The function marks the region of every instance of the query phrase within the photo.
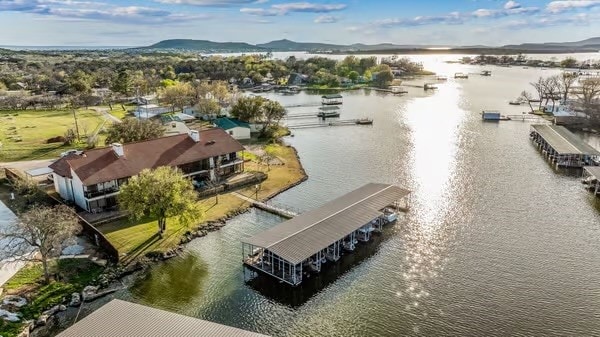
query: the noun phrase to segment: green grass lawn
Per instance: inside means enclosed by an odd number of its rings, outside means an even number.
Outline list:
[[[81,109],[76,113],[82,142],[66,147],[62,142],[49,144],[45,142],[50,138],[64,135],[69,128],[76,130],[72,110],[30,110],[0,111],[0,161],[12,161],[42,159],[56,157],[62,152],[68,149],[77,148],[81,149],[86,147],[85,135],[95,133],[104,123],[104,119],[94,111]],[[104,137],[100,134],[99,145],[104,144]]]
[[[100,107],[108,109],[109,114],[110,114],[122,120],[123,119],[128,116],[128,112],[127,107],[126,105],[124,110],[123,106],[119,104],[114,104],[112,110],[110,110],[109,106],[100,106]]]
[[[55,305],[63,303],[66,298],[68,300],[73,292],[79,292],[87,285],[93,282],[102,272],[103,268],[86,259],[66,259],[62,260],[54,260],[50,262],[50,271],[53,276],[53,280],[48,284],[43,284],[43,273],[41,263],[33,263],[22,269],[4,284],[3,288],[7,294],[16,294],[30,299],[29,303],[21,308],[20,312],[22,319],[36,319],[43,311],[48,309]],[[23,323],[11,323],[0,321],[0,329],[3,337],[9,337],[16,336],[23,328]]]
[[[186,231],[196,228],[198,224],[208,221],[218,220],[235,211],[248,208],[250,204],[229,193],[218,195],[218,203],[215,196],[200,200],[199,203],[204,215],[188,227],[181,224],[176,217],[168,219],[166,232],[161,240],[157,234],[158,228],[157,221],[152,219],[144,219],[137,221],[122,219],[98,226],[98,228],[117,249],[121,255],[124,264],[151,251],[165,251],[179,245],[181,238]],[[275,144],[270,144],[264,149],[270,154],[279,158],[285,165],[271,166],[268,172],[266,166],[254,161],[246,162],[246,171],[262,171],[268,173],[268,179],[261,184],[261,188],[258,194],[259,199],[267,198],[278,192],[283,188],[300,180],[304,177],[299,160],[297,161],[293,148]],[[253,198],[257,195],[253,186],[237,191]]]

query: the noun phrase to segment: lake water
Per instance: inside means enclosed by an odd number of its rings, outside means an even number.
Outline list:
[[[400,97],[374,92],[345,92],[341,118],[373,117],[374,126],[352,126],[295,130],[287,142],[296,147],[310,180],[276,198],[276,202],[304,210],[311,209],[369,182],[395,183],[413,191],[412,209],[401,221],[386,230],[377,241],[344,267],[336,280],[325,274],[314,288],[283,292],[276,284],[244,283],[240,240],[280,223],[282,219],[260,211],[252,211],[230,221],[224,229],[188,244],[185,255],[154,267],[150,273],[136,281],[129,291],[119,292],[118,297],[156,307],[275,336],[585,336],[600,335],[600,202],[584,189],[575,173],[555,171],[529,141],[529,122],[482,123],[480,113],[483,109],[499,109],[505,114],[519,114],[527,108],[507,104],[540,75],[551,75],[551,70],[488,67],[494,74],[490,77],[471,75],[468,80],[450,80],[430,94],[418,88],[408,88],[410,94]],[[456,72],[479,73],[483,68],[446,64],[433,58],[425,67],[449,76]],[[318,95],[304,93],[294,96],[267,95],[288,105],[321,101]],[[316,112],[315,106],[289,109],[290,114]],[[597,147],[599,139],[588,137]],[[423,85],[423,79],[412,82]]]

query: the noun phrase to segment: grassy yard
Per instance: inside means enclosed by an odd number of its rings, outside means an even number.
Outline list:
[[[178,245],[183,234],[190,229],[182,225],[177,218],[170,218],[167,223],[167,230],[163,238],[159,239],[157,232],[158,228],[157,221],[152,219],[144,219],[140,221],[120,220],[98,226],[98,228],[115,246],[124,257],[125,262],[129,261],[150,251],[165,251]],[[271,166],[269,172],[267,167],[258,163],[258,159],[246,163],[246,171],[262,171],[268,173],[268,179],[261,184],[261,188],[258,194],[260,199],[267,198],[277,193],[286,187],[301,180],[304,176],[302,171],[300,162],[298,161],[292,148],[279,145],[267,145],[266,150],[269,154],[278,157],[285,165]],[[218,195],[218,204],[215,196],[200,200],[200,205],[204,213],[202,219],[198,219],[197,223],[220,219],[237,210],[242,210],[248,208],[250,204],[229,193]],[[253,186],[237,192],[253,197],[257,194]]]
[[[114,104],[112,110],[110,110],[109,106],[101,106],[99,107],[108,109],[108,113],[120,119],[124,119],[128,114],[127,106],[126,105],[124,110],[123,106],[119,104]]]
[[[50,271],[53,276],[53,280],[48,284],[43,284],[43,276],[42,267],[40,263],[31,264],[21,270],[15,275],[3,286],[6,293],[19,295],[28,299],[28,304],[20,309],[21,317],[25,320],[38,318],[43,311],[48,309],[55,305],[63,303],[65,299],[70,299],[72,292],[79,292],[87,285],[94,281],[101,273],[103,268],[86,259],[66,259],[62,260],[53,260],[50,264]],[[3,337],[16,336],[22,328],[22,323],[8,323],[0,320],[0,329]]]
[[[12,161],[41,159],[55,157],[65,150],[73,148],[86,148],[85,135],[93,133],[104,124],[104,119],[94,111],[81,109],[76,112],[82,142],[67,147],[61,142],[48,144],[47,140],[54,137],[63,136],[67,130],[71,128],[75,130],[75,125],[72,110],[30,110],[0,111],[0,161]],[[103,144],[103,138],[100,134],[99,144]]]

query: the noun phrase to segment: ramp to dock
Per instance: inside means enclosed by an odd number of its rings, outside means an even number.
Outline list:
[[[252,204],[252,206],[273,214],[278,215],[284,218],[289,219],[293,218],[293,217],[297,216],[297,213],[282,206],[278,206],[272,205],[262,202],[243,195],[237,192],[233,192],[232,194],[237,197]]]

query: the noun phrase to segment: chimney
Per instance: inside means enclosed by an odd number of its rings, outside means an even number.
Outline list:
[[[124,155],[124,149],[122,144],[120,143],[112,143],[111,145],[113,150],[118,157],[123,157]]]
[[[200,136],[199,131],[195,130],[191,130],[189,131],[189,135],[194,141],[195,142],[199,142],[200,140]]]

